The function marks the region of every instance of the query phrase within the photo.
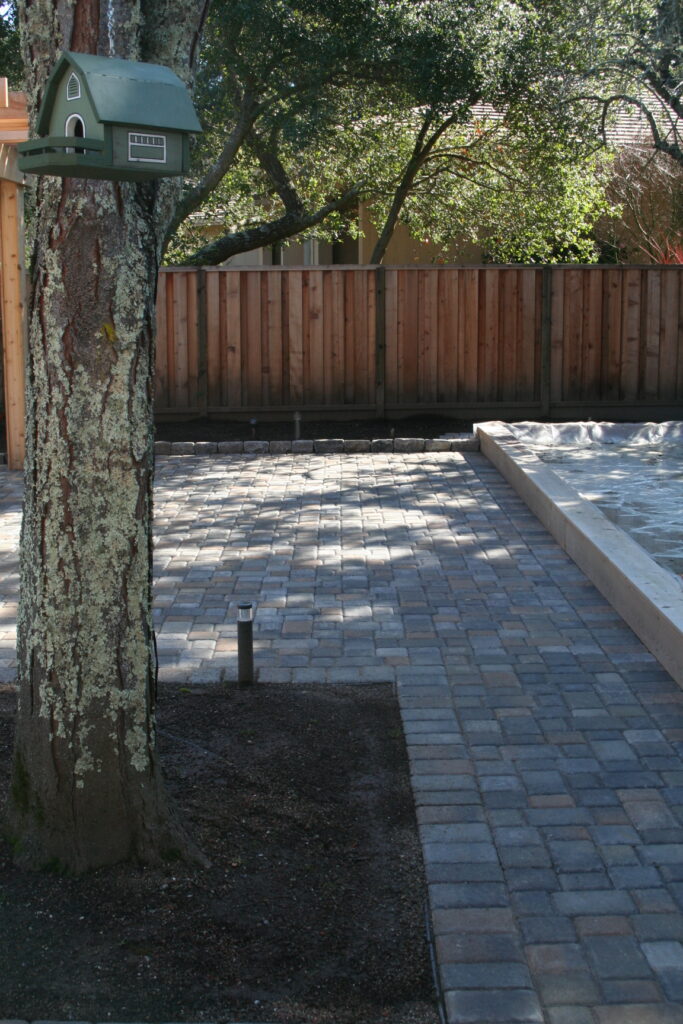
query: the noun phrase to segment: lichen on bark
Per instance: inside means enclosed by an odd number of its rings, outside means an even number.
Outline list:
[[[178,185],[99,182],[80,179],[41,178],[37,186],[30,310],[27,412],[26,496],[21,545],[21,595],[18,628],[20,692],[13,785],[10,792],[8,821],[18,862],[34,868],[53,863],[74,872],[124,859],[161,860],[170,852],[197,855],[175,820],[164,794],[156,750],[154,723],[155,662],[151,605],[151,536],[153,453],[152,387],[154,356],[154,304],[160,249]],[[145,57],[146,21],[155,8],[112,0],[106,10],[93,0],[25,0],[20,13],[25,53],[30,62],[29,91],[35,104],[60,48],[78,48],[97,53],[114,39],[119,57]],[[185,51],[190,50],[202,7],[191,0],[176,0],[184,10]],[[178,24],[169,35],[174,52],[179,49]]]

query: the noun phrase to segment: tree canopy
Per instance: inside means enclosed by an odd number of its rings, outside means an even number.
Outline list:
[[[8,80],[10,88],[14,90],[21,90],[23,78],[23,69],[20,50],[17,22],[16,4],[12,2],[0,7],[0,71]]]
[[[380,261],[398,221],[443,252],[465,239],[475,241],[492,260],[595,259],[594,223],[605,213],[614,212],[619,190],[606,191],[610,159],[594,153],[619,108],[639,113],[656,150],[682,165],[681,117],[683,60],[681,0],[589,0],[574,6],[555,0],[484,3],[443,0],[214,0],[205,26],[197,66],[196,99],[207,131],[195,147],[192,176],[168,226],[168,262],[217,263],[246,250],[282,242],[307,232],[327,240],[358,232],[357,202],[368,203],[379,237],[372,259]],[[20,78],[14,7],[9,4],[0,23],[0,49],[13,86]],[[487,121],[481,106],[499,115]]]
[[[359,199],[369,204],[380,235],[372,260],[380,261],[399,219],[415,233],[447,248],[457,237],[474,237],[494,256],[514,253],[515,258],[543,257],[573,248],[579,256],[587,256],[586,227],[605,207],[602,176],[593,174],[592,151],[597,143],[555,99],[555,81],[547,54],[549,26],[525,3],[381,0],[364,3],[285,3],[280,0],[242,0],[238,3],[215,2],[208,21],[198,78],[197,98],[208,128],[195,156],[195,178],[177,212],[169,255],[172,261],[219,262],[242,250],[283,240],[305,229],[329,239],[358,226],[353,220]],[[507,114],[486,125],[478,106]],[[205,243],[205,224],[224,225],[219,236]]]
[[[629,108],[637,117],[639,113],[649,130],[652,147],[670,156],[679,163],[683,161],[681,122],[683,111],[683,5],[680,0],[587,0],[577,5],[566,5],[557,0],[534,0],[544,21],[551,27],[548,38],[552,40],[557,81],[562,83],[566,107],[573,115],[580,109],[585,117],[597,118],[598,126],[604,133],[617,109]]]

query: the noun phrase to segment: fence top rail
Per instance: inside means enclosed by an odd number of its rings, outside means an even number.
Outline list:
[[[683,264],[487,264],[479,264],[405,265],[337,264],[306,264],[308,265],[236,266],[162,266],[159,272],[195,272],[200,270],[206,273],[260,273],[318,271],[390,271],[437,272],[458,270],[475,271],[502,271],[506,270],[551,271],[615,271],[623,273],[630,271],[683,271]]]
[[[223,272],[240,273],[256,273],[318,271],[371,271],[381,269],[389,269],[376,265],[342,264],[310,264],[304,265],[223,266],[215,266],[211,265],[201,266],[182,265],[178,266],[161,266],[160,272],[178,271],[191,272],[201,270],[207,273]],[[404,268],[407,269],[430,269],[429,267],[423,268]]]

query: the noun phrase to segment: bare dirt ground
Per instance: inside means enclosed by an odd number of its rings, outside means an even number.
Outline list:
[[[399,419],[352,419],[340,421],[330,421],[303,417],[300,423],[300,438],[310,440],[328,438],[363,439],[386,438],[392,436],[392,430],[396,437],[417,437],[432,438],[447,433],[472,432],[472,421],[436,415],[425,415]],[[268,420],[256,418],[254,423],[248,419],[241,421],[202,419],[156,423],[156,440],[173,441],[272,440],[291,440],[295,438],[295,427],[293,417],[285,420]]]
[[[399,715],[390,687],[285,687],[258,685],[249,689],[163,687],[158,708],[161,750],[168,787],[190,831],[212,863],[207,871],[177,863],[163,870],[121,866],[79,878],[24,874],[12,867],[8,844],[0,844],[0,1018],[112,1021],[266,1021],[301,1024],[438,1024],[424,926],[422,865]],[[0,815],[8,783],[15,695],[11,688],[0,686]]]

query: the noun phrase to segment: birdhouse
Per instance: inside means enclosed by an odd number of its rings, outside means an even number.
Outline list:
[[[172,71],[164,66],[64,51],[49,78],[37,122],[38,138],[19,144],[19,169],[27,173],[126,181],[140,181],[186,173],[189,165],[189,135],[202,131],[185,85]]]

